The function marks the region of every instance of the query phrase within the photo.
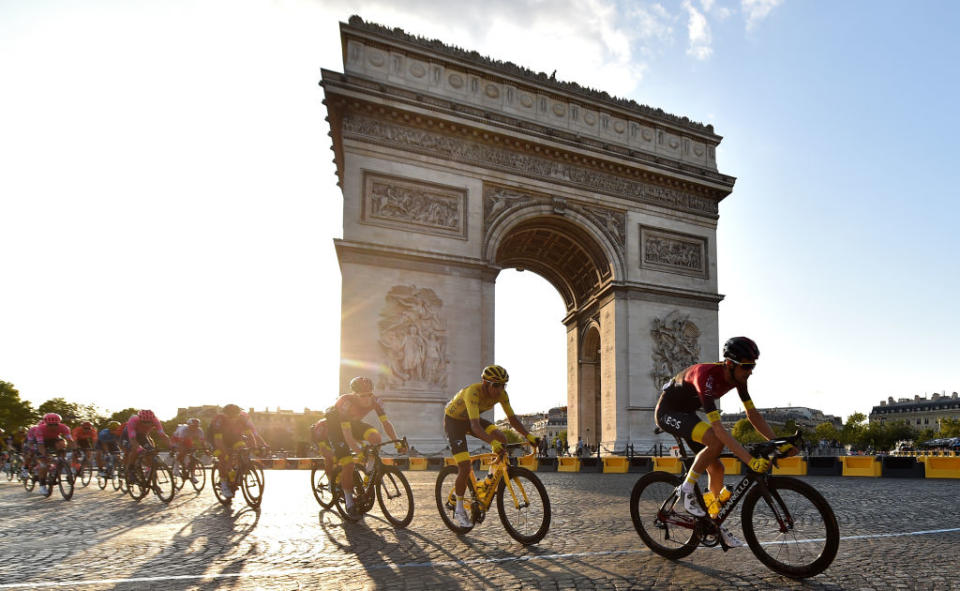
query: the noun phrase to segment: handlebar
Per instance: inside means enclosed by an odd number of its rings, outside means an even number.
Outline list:
[[[777,459],[788,456],[778,448],[785,444],[790,444],[797,448],[801,446],[803,441],[802,436],[798,430],[793,435],[775,438],[764,442],[752,444],[746,446],[749,453],[755,457],[763,457],[772,460],[775,464]]]

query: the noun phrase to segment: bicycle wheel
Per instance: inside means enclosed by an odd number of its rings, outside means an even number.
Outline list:
[[[162,502],[166,504],[173,500],[176,490],[173,480],[173,477],[170,468],[166,464],[157,458],[153,467],[151,479],[151,488],[157,498]]]
[[[405,528],[411,522],[414,512],[414,504],[411,487],[402,472],[396,466],[383,466],[380,479],[376,484],[376,495],[381,510],[388,521],[397,528]]]
[[[23,480],[23,485],[26,491],[29,492],[33,490],[35,486],[36,482],[32,470],[28,474],[27,478]]]
[[[148,483],[148,478],[143,469],[142,462],[139,459],[127,472],[125,480],[127,493],[136,501],[142,500],[150,491]]]
[[[261,472],[257,470],[255,466],[251,466],[243,470],[240,479],[240,487],[245,500],[250,507],[255,509],[259,507],[262,501],[263,495],[264,483],[262,479]]]
[[[474,524],[469,527],[461,527],[456,524],[454,517],[456,499],[455,494],[455,482],[457,478],[458,466],[445,466],[438,474],[435,490],[436,504],[442,520],[449,529],[459,535],[463,535],[473,529],[476,524],[476,516],[474,515]],[[470,515],[474,513],[473,509],[477,506],[476,497],[472,481],[468,480],[464,500],[464,505]]]
[[[684,512],[678,512],[673,509],[679,501],[675,490],[681,485],[681,477],[660,471],[647,473],[637,481],[632,490],[630,501],[630,510],[633,523],[642,540],[651,550],[660,555],[673,560],[688,556],[697,548],[700,538],[696,525],[696,518]]]
[[[58,465],[55,476],[58,487],[64,500],[69,500],[72,498],[74,491],[74,483],[76,478],[68,464],[64,463]],[[48,488],[52,490],[52,486]]]
[[[353,464],[353,496],[357,511],[353,514],[349,513],[346,508],[346,500],[344,495],[337,495],[335,503],[338,511],[343,518],[353,522],[358,521],[369,508],[364,509],[366,503],[364,499],[365,492],[364,483],[366,475],[366,469]]]
[[[121,472],[121,466],[119,462],[115,462],[112,467],[108,469],[108,474],[112,477],[110,478],[114,491],[124,492],[124,483]]]
[[[215,465],[211,471],[211,484],[213,492],[218,501],[225,506],[230,505],[232,498],[223,495],[221,488],[223,477],[219,466]]]
[[[89,457],[86,454],[80,465],[78,475],[82,486],[85,487],[89,485],[92,479],[92,473],[93,475],[91,464]]]
[[[497,495],[497,506],[501,522],[510,536],[525,545],[535,544],[545,536],[549,528],[551,520],[551,509],[548,495],[544,486],[537,476],[529,469],[510,466],[507,471],[509,482],[501,479]]]
[[[334,495],[332,487],[327,474],[325,470],[321,468],[315,468],[311,470],[311,485],[314,497],[321,506],[326,509],[330,509],[333,505],[334,501]]]
[[[806,482],[786,477],[769,477],[766,484],[771,496],[765,497],[759,485],[752,488],[745,498],[742,510],[742,522],[745,539],[753,552],[761,562],[779,574],[793,578],[807,578],[823,572],[832,562],[837,554],[840,537],[838,523],[830,505],[822,495]]]
[[[189,460],[187,473],[193,487],[196,492],[199,493],[203,490],[206,482],[206,471],[201,463],[194,458],[191,457]]]
[[[178,491],[182,489],[186,480],[186,470],[185,465],[187,461],[186,458],[182,463],[174,461],[170,467],[174,490]]]
[[[108,483],[109,479],[108,479],[105,471],[98,470],[97,479],[96,478],[97,485],[100,490],[104,490]]]

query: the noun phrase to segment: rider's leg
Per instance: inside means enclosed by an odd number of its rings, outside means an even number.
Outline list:
[[[717,485],[716,493],[723,485],[723,466],[719,461],[719,457],[723,450],[723,444],[706,423],[700,422],[694,430],[692,438],[704,446],[698,453],[684,483],[685,490],[692,491],[693,487],[697,480],[705,471],[709,473],[709,487],[711,491]],[[714,480],[719,468],[719,479]]]

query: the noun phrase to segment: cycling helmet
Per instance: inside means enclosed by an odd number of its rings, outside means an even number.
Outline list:
[[[139,418],[144,421],[152,421],[156,419],[156,417],[152,410],[147,409],[143,409],[138,412]]]
[[[504,384],[509,380],[509,376],[506,370],[502,367],[498,365],[489,365],[483,369],[481,378],[486,381],[499,384]]]
[[[108,422],[106,426],[110,430],[115,430],[120,428],[122,424],[118,421],[114,420]]]
[[[49,425],[52,424],[60,424],[62,419],[60,415],[56,413],[51,413],[44,414],[43,421],[44,423]]]
[[[92,422],[88,421],[83,421],[80,426],[86,429],[90,429],[93,427]]]
[[[754,341],[746,337],[733,337],[725,342],[723,350],[723,357],[736,362],[747,361],[755,361],[760,355],[759,349]]]
[[[186,424],[191,427],[199,427],[200,425],[200,420],[197,418],[189,418]]]
[[[223,407],[223,413],[228,416],[237,416],[241,411],[240,407],[234,404],[228,404]]]
[[[370,378],[359,376],[354,378],[350,382],[350,391],[356,393],[361,394],[372,393],[374,389],[374,384]]]

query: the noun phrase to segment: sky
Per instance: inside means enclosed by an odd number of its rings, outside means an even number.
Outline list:
[[[340,277],[332,240],[342,235],[342,200],[336,181],[320,78],[320,68],[343,71],[338,24],[352,15],[462,47],[706,123],[724,138],[716,153],[720,171],[738,178],[733,193],[721,203],[718,231],[719,336],[751,335],[763,352],[749,388],[758,407],[806,406],[844,417],[892,398],[960,391],[958,222],[960,210],[955,174],[960,128],[957,115],[960,3],[948,2],[746,0],[620,1],[599,0],[377,1],[0,1],[0,376],[36,406],[55,395],[110,411],[150,405],[165,419],[185,405],[232,402],[257,409],[325,408],[338,390]],[[497,281],[496,357],[511,372],[511,403],[516,412],[535,412],[566,403],[563,303],[554,288],[533,273],[504,270]],[[530,333],[542,336],[535,352],[527,345]],[[739,411],[737,402],[724,400],[723,411]]]

